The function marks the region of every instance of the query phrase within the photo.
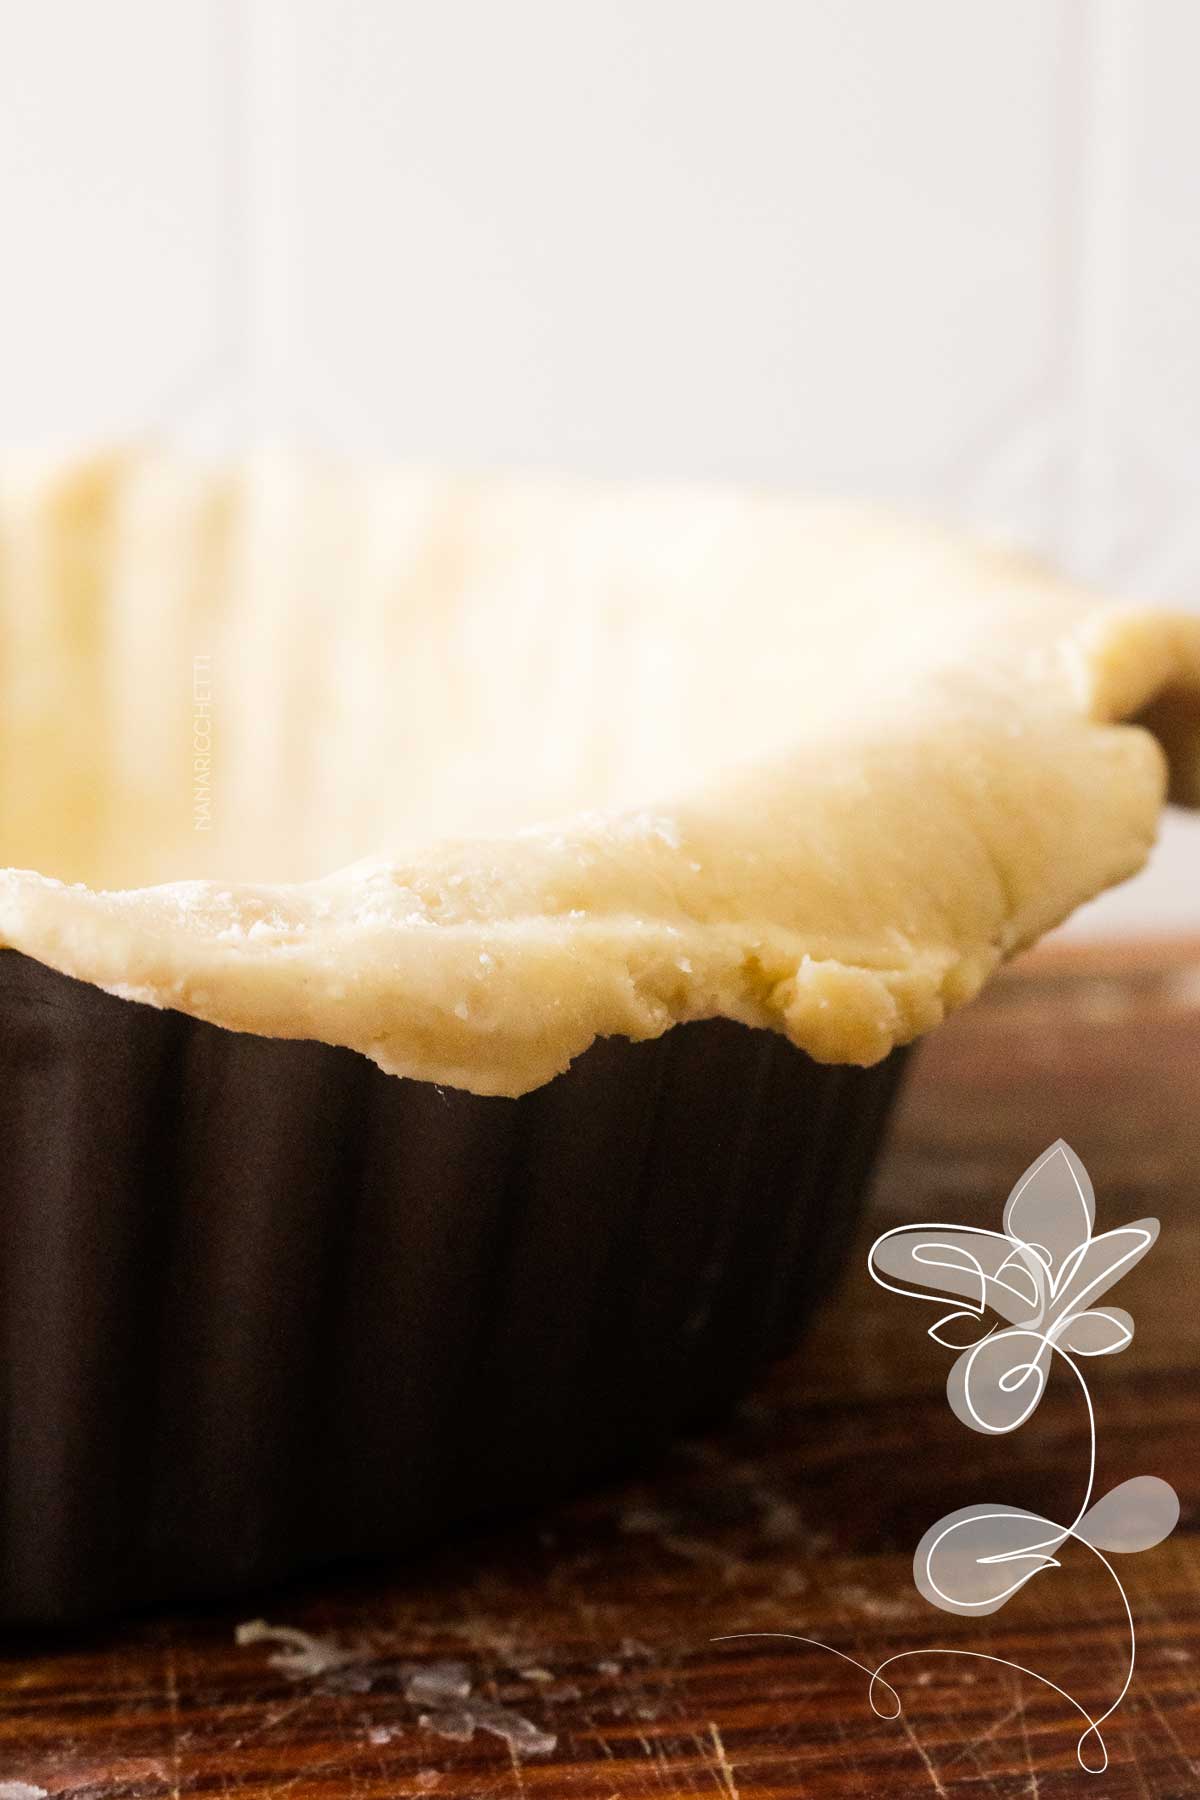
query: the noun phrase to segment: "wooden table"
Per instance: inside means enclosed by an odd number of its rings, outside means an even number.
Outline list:
[[[248,1609],[135,1624],[82,1638],[10,1644],[0,1665],[0,1779],[89,1800],[238,1792],[257,1796],[608,1800],[711,1794],[719,1796],[1188,1796],[1200,1794],[1200,1290],[1200,942],[1148,950],[1044,952],[1010,973],[924,1047],[880,1176],[871,1222],[841,1289],[806,1345],[718,1435],[684,1445],[635,1482],[451,1544],[416,1564],[257,1599],[252,1610],[321,1638],[313,1673],[275,1666],[279,1645],[234,1640]],[[1074,1758],[1080,1722],[1052,1688],[992,1663],[957,1657],[912,1657],[894,1673],[905,1710],[895,1723],[871,1713],[865,1676],[830,1653],[772,1637],[714,1643],[722,1633],[803,1633],[871,1666],[900,1650],[957,1645],[1029,1665],[1100,1713],[1120,1684],[1125,1645],[1120,1597],[1101,1565],[1076,1546],[992,1617],[967,1620],[935,1612],[912,1588],[911,1553],[925,1528],[955,1505],[998,1499],[1071,1519],[1087,1468],[1082,1395],[1060,1379],[1020,1433],[991,1441],[963,1429],[945,1403],[947,1352],[924,1336],[933,1312],[871,1286],[863,1263],[869,1239],[890,1222],[956,1218],[997,1226],[1006,1192],[1027,1163],[1060,1134],[1079,1151],[1096,1181],[1101,1229],[1150,1212],[1162,1218],[1162,1241],[1112,1296],[1137,1319],[1132,1348],[1092,1364],[1101,1489],[1148,1471],[1170,1480],[1184,1503],[1180,1530],[1158,1549],[1119,1559],[1139,1633],[1132,1691],[1105,1730],[1111,1761],[1105,1776],[1082,1775]]]

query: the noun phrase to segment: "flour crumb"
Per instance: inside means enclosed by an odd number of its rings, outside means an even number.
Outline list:
[[[546,1755],[552,1753],[558,1743],[556,1735],[542,1730],[529,1720],[506,1707],[475,1699],[460,1705],[420,1714],[419,1721],[421,1727],[451,1741],[469,1743],[478,1729],[504,1740],[515,1755]]]
[[[421,1728],[432,1731],[437,1735],[450,1741],[462,1743],[470,1742],[474,1735],[475,1721],[472,1713],[463,1710],[420,1713],[418,1722]]]
[[[471,1680],[466,1665],[459,1662],[441,1660],[411,1673],[405,1687],[405,1697],[410,1703],[427,1706],[440,1706],[448,1702],[465,1700],[471,1693]]]
[[[541,1730],[531,1721],[505,1707],[488,1703],[473,1702],[472,1711],[475,1723],[478,1728],[502,1739],[518,1754],[545,1755],[553,1752],[557,1743],[557,1735]]]

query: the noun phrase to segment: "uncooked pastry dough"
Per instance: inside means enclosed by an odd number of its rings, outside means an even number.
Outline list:
[[[1171,771],[1176,797],[1200,804],[1200,618],[1151,610],[1110,609],[1014,555],[863,509],[714,490],[628,488],[574,481],[349,470],[280,456],[215,470],[146,452],[0,471],[0,855],[0,941],[117,994],[249,1032],[350,1045],[395,1074],[510,1096],[544,1084],[601,1033],[650,1038],[678,1021],[720,1015],[780,1031],[820,1061],[872,1063],[974,995],[1000,961],[1145,861]],[[193,668],[211,669],[211,814],[201,830],[193,803]]]

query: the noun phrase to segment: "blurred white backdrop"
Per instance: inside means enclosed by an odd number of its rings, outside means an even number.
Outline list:
[[[724,477],[883,496],[1015,537],[1108,589],[1200,603],[1200,7],[1190,0],[536,0],[54,0],[8,3],[0,58],[1,438],[60,443],[150,430],[204,440],[267,434],[394,456],[568,467],[625,475]],[[1084,912],[1076,929],[1200,925],[1200,822],[1174,820],[1153,871]]]

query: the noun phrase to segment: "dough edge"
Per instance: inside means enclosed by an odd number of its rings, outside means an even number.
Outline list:
[[[390,1073],[485,1094],[526,1094],[562,1071],[598,1037],[652,1039],[680,1022],[721,1017],[780,1032],[816,1060],[868,1066],[929,1030],[980,991],[997,966],[1104,888],[1134,874],[1148,857],[1165,795],[1200,806],[1200,618],[1158,608],[1105,608],[1047,574],[1024,575],[1045,587],[1045,628],[983,660],[996,704],[976,719],[939,678],[871,731],[855,723],[817,759],[809,746],[641,808],[577,815],[502,837],[421,843],[303,883],[249,886],[190,881],[118,892],[68,885],[25,868],[0,872],[0,943],[131,1002],[174,1009],[230,1030],[347,1045]],[[971,796],[954,787],[955,766],[989,769]],[[982,831],[972,813],[999,795],[1000,818]],[[1045,814],[1053,847],[1035,845],[1032,821]],[[808,851],[808,827],[819,813],[825,838]],[[846,808],[847,779],[862,797]],[[895,864],[879,875],[883,845]]]

